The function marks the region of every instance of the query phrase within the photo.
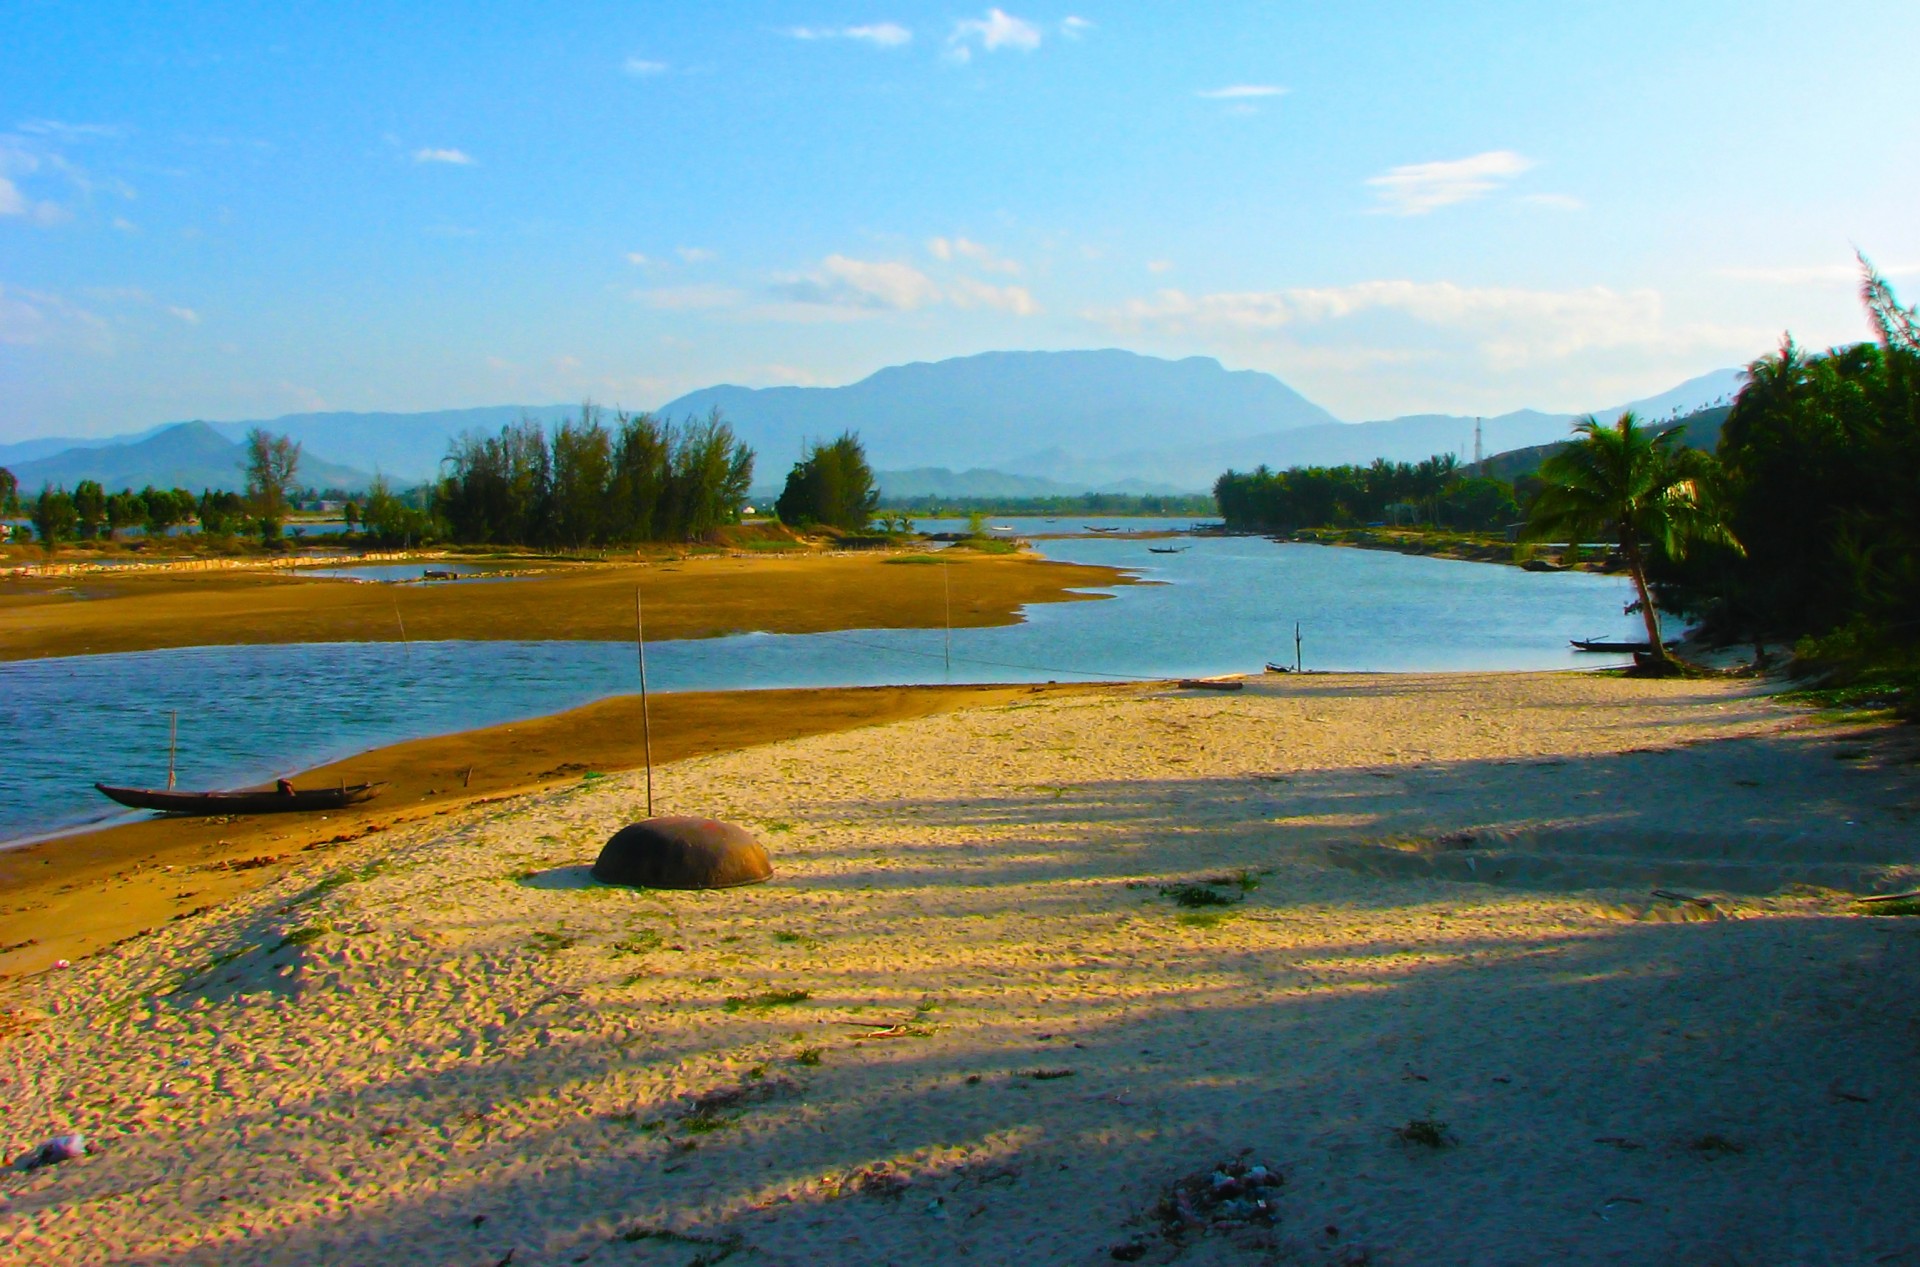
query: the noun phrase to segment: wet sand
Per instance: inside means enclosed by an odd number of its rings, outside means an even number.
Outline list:
[[[251,815],[217,819],[145,815],[135,821],[0,851],[0,978],[42,971],[60,959],[74,959],[233,899],[352,842],[423,818],[447,816],[465,806],[547,787],[581,783],[645,764],[641,710],[638,695],[617,697],[545,717],[384,747],[292,776],[300,788],[384,781],[388,786],[370,803],[324,814]],[[651,699],[652,752],[659,763],[1018,698],[1078,693],[1087,687],[922,687],[667,693]]]
[[[1518,674],[1264,679],[1233,695],[1132,686],[980,699],[981,706],[675,761],[658,773],[661,803],[742,822],[769,844],[774,881],[715,894],[597,887],[584,873],[606,835],[641,812],[636,774],[582,780],[410,822],[303,857],[254,891],[59,971],[6,983],[0,1007],[1,1147],[11,1156],[66,1130],[86,1131],[96,1154],[0,1181],[0,1262],[571,1264],[814,1263],[1898,1263],[1920,1261],[1920,1222],[1908,1190],[1920,1164],[1920,919],[1869,918],[1849,895],[1920,885],[1915,736],[1903,729],[1823,727],[1748,683]],[[1221,1164],[1270,1166],[1273,1225],[1227,1204],[1193,1205]]]
[[[286,570],[95,573],[81,578],[9,579],[0,584],[0,660],[208,645],[403,640],[475,639],[630,640],[634,635],[634,589],[643,586],[649,639],[704,638],[751,631],[809,633],[858,628],[941,628],[1014,624],[1025,604],[1098,599],[1075,591],[1132,583],[1122,570],[1055,562],[1031,555],[992,555],[958,551],[933,556],[885,553],[751,557],[702,555],[671,563],[557,564],[552,571],[511,580],[392,585],[314,578]]]

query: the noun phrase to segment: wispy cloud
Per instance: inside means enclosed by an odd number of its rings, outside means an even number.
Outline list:
[[[865,261],[837,254],[829,255],[816,270],[779,279],[775,291],[796,303],[842,308],[874,310],[913,311],[939,301],[940,287],[922,272],[905,263],[889,261]]]
[[[1380,201],[1377,211],[1400,216],[1424,215],[1442,207],[1479,199],[1533,167],[1532,161],[1512,151],[1496,150],[1461,159],[1399,166],[1366,181]]]
[[[636,266],[645,267],[651,266],[655,262],[647,255],[638,251],[627,253],[625,257],[628,262]]]
[[[1027,288],[1013,285],[996,286],[970,278],[960,278],[949,287],[945,298],[954,306],[961,309],[988,308],[1021,316],[1035,315],[1040,309]]]
[[[1677,344],[1718,347],[1745,347],[1755,332],[1698,326],[1678,331],[1665,321],[1663,296],[1653,290],[1618,291],[1601,286],[1559,291],[1504,287],[1476,287],[1447,282],[1376,280],[1342,286],[1196,294],[1170,288],[1112,309],[1088,309],[1081,315],[1116,332],[1274,334],[1284,329],[1334,325],[1373,313],[1393,314],[1447,337],[1469,340],[1493,368],[1504,370],[1567,358],[1594,349],[1668,349]]]
[[[963,237],[935,237],[928,241],[928,253],[942,262],[967,261],[987,271],[1017,276],[1023,271],[1022,266],[1016,261],[998,254],[988,247]]]
[[[743,292],[731,287],[712,285],[691,285],[678,287],[656,287],[633,292],[634,297],[652,308],[668,311],[706,311],[739,307],[746,300]]]
[[[456,148],[429,148],[416,149],[412,155],[413,162],[421,164],[442,164],[464,166],[476,164],[476,160],[464,151]]]
[[[57,142],[72,143],[95,140],[118,139],[125,134],[123,129],[116,125],[102,124],[80,124],[51,120],[30,120],[18,124],[16,130],[22,133],[44,137]]]
[[[12,288],[0,282],[0,345],[70,347],[95,352],[110,351],[114,342],[111,326],[105,318],[54,293]]]
[[[794,27],[787,33],[794,38],[804,41],[846,39],[867,43],[879,48],[897,48],[912,42],[913,34],[908,28],[893,22],[878,23],[837,27]]]
[[[1096,26],[1093,22],[1084,18],[1076,16],[1068,16],[1059,23],[1059,28],[1062,35],[1070,39],[1079,39]]]
[[[1287,93],[1288,89],[1282,86],[1265,84],[1239,84],[1218,88],[1197,91],[1195,95],[1203,99],[1218,100],[1246,100],[1278,97]]]
[[[198,325],[201,321],[200,315],[193,309],[181,306],[167,305],[164,310],[170,315],[187,324]]]
[[[689,246],[678,247],[676,253],[685,264],[696,264],[709,262],[716,258],[716,252],[706,248]]]
[[[666,73],[670,68],[668,63],[636,56],[629,56],[622,64],[622,72],[630,76],[644,78]]]
[[[1730,267],[1719,270],[1719,275],[1730,280],[1785,286],[1830,286],[1837,284],[1857,286],[1862,278],[1858,262],[1836,263],[1831,264],[1758,267]],[[1920,265],[1897,265],[1889,267],[1876,264],[1878,271],[1887,277],[1920,274]]]
[[[1042,32],[1036,25],[1008,14],[999,8],[991,8],[983,18],[959,20],[948,40],[949,57],[963,63],[971,59],[974,45],[989,53],[1005,48],[1028,52],[1038,49],[1042,41]]]

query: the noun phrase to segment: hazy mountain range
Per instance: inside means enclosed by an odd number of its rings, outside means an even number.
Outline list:
[[[1230,468],[1420,459],[1444,451],[1472,458],[1474,418],[1424,415],[1345,424],[1270,374],[1227,370],[1212,358],[1160,359],[1117,350],[1069,352],[1002,352],[890,367],[846,387],[708,388],[675,399],[656,412],[676,420],[718,409],[758,454],[758,488],[776,487],[807,441],[858,431],[886,490],[894,496],[1041,496],[1055,493],[1206,491],[1221,472]],[[313,413],[256,421],[170,424],[131,435],[96,439],[37,439],[0,445],[0,460],[27,490],[93,478],[112,488],[127,486],[237,487],[240,481],[239,438],[255,425],[303,444],[302,483],[360,489],[377,471],[403,485],[433,478],[450,439],[466,431],[492,431],[523,416],[550,425],[578,411],[572,405],[504,406],[419,413]],[[1739,371],[1723,369],[1656,396],[1593,411],[1605,420],[1630,407],[1655,420],[1724,402],[1739,389]],[[1563,437],[1574,415],[1522,410],[1481,420],[1485,453],[1549,443]]]

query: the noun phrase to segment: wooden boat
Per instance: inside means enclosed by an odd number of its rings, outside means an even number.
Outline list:
[[[297,790],[283,780],[276,790],[189,792],[155,789],[119,787],[96,783],[95,788],[110,799],[132,808],[154,810],[169,813],[202,816],[338,809],[372,800],[388,785],[383,782],[315,789]]]
[[[1157,554],[1175,554],[1183,552],[1190,547],[1155,547],[1149,546],[1149,552]]]
[[[1265,671],[1269,673],[1290,673],[1294,671],[1291,666],[1278,664],[1271,662],[1266,662],[1265,667]]]
[[[1106,526],[1082,525],[1086,530],[1097,533],[1111,533],[1120,532],[1122,528],[1115,526]]]
[[[1647,641],[1628,641],[1597,638],[1584,640],[1576,639],[1569,640],[1575,651],[1586,652],[1623,654],[1630,653],[1647,653],[1652,649]],[[1678,640],[1669,639],[1662,644],[1669,649],[1679,644]]]

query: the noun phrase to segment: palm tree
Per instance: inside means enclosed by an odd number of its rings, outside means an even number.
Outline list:
[[[1538,474],[1545,485],[1532,507],[1526,534],[1531,539],[1563,538],[1572,541],[1596,537],[1617,541],[1634,583],[1655,666],[1669,665],[1646,575],[1648,549],[1677,562],[1694,542],[1716,542],[1741,550],[1710,502],[1705,480],[1711,460],[1704,454],[1680,448],[1680,429],[1656,433],[1641,427],[1633,411],[1626,411],[1611,428],[1589,416],[1575,425],[1576,439],[1543,463]]]

